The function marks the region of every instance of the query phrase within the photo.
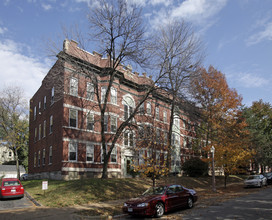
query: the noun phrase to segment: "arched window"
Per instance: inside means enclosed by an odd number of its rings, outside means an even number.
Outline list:
[[[135,103],[133,99],[130,95],[126,95],[123,97],[123,101],[122,102],[124,106],[124,118],[125,120],[129,118],[128,117],[132,114],[133,110],[135,107]]]

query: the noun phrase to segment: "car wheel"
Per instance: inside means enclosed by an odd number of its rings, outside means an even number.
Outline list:
[[[258,187],[262,188],[262,182],[260,182],[260,186]]]
[[[164,205],[160,202],[156,204],[155,209],[155,213],[156,211],[155,215],[157,218],[158,216],[158,218],[163,216],[164,212]]]
[[[188,208],[192,208],[193,206],[193,200],[190,196],[187,201],[187,206]]]

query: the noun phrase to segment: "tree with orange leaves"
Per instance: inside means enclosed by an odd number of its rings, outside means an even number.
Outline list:
[[[223,169],[225,177],[225,186],[229,174],[240,172],[240,168],[246,166],[253,153],[248,146],[248,132],[246,129],[247,124],[241,114],[242,98],[235,89],[229,88],[225,76],[221,72],[210,66],[207,72],[203,67],[200,71],[201,72],[200,77],[193,80],[192,85],[192,92],[196,101],[202,110],[202,122],[200,127],[198,130],[198,137],[205,153],[209,153],[211,146],[215,146],[215,162],[217,167]]]
[[[168,145],[164,144],[167,137],[163,137],[155,127],[151,126],[143,126],[138,134],[139,136],[135,149],[135,155],[137,155],[134,160],[133,169],[134,167],[134,172],[141,173],[139,174],[151,179],[153,183],[153,187],[155,186],[156,180],[163,176],[167,175],[169,171],[167,164]]]

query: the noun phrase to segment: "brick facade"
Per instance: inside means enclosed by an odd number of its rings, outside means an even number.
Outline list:
[[[57,61],[44,79],[41,86],[30,101],[30,122],[29,161],[29,176],[35,178],[70,179],[85,177],[101,177],[103,164],[101,154],[102,150],[101,143],[100,111],[97,105],[97,100],[91,89],[92,84],[90,79],[81,71],[76,68],[73,62],[80,62],[97,74],[99,82],[98,89],[102,94],[103,87],[108,85],[109,76],[101,74],[108,65],[109,59],[103,57],[99,54],[95,52],[89,53],[79,48],[76,42],[65,40],[63,51],[59,53]],[[130,67],[124,67],[120,66],[118,69],[120,74],[115,79],[112,86],[112,93],[109,95],[108,106],[106,113],[108,122],[107,126],[106,138],[109,138],[124,119],[126,111],[130,112],[130,107],[135,107],[143,94],[139,88],[143,85],[152,83],[152,79],[145,74],[141,75],[135,72],[133,74]],[[169,127],[170,108],[165,98],[161,97],[150,97],[144,104],[144,113],[138,114],[134,119],[141,124],[147,124],[153,121],[153,126],[157,127],[161,135],[167,131]],[[129,142],[125,140],[124,135],[116,142],[116,148],[111,157],[108,167],[109,177],[124,177],[128,175],[127,170],[133,156],[133,151],[128,149]],[[193,154],[190,144],[195,134],[188,118],[184,115],[183,120],[178,119],[174,121],[178,135],[176,144],[178,151],[178,157],[177,158],[179,166],[187,159],[191,157]],[[147,111],[151,106],[151,113]]]

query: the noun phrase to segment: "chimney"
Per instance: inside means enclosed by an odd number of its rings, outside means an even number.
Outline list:
[[[66,54],[67,53],[69,49],[69,45],[70,43],[68,39],[65,39],[63,43],[63,50]]]

